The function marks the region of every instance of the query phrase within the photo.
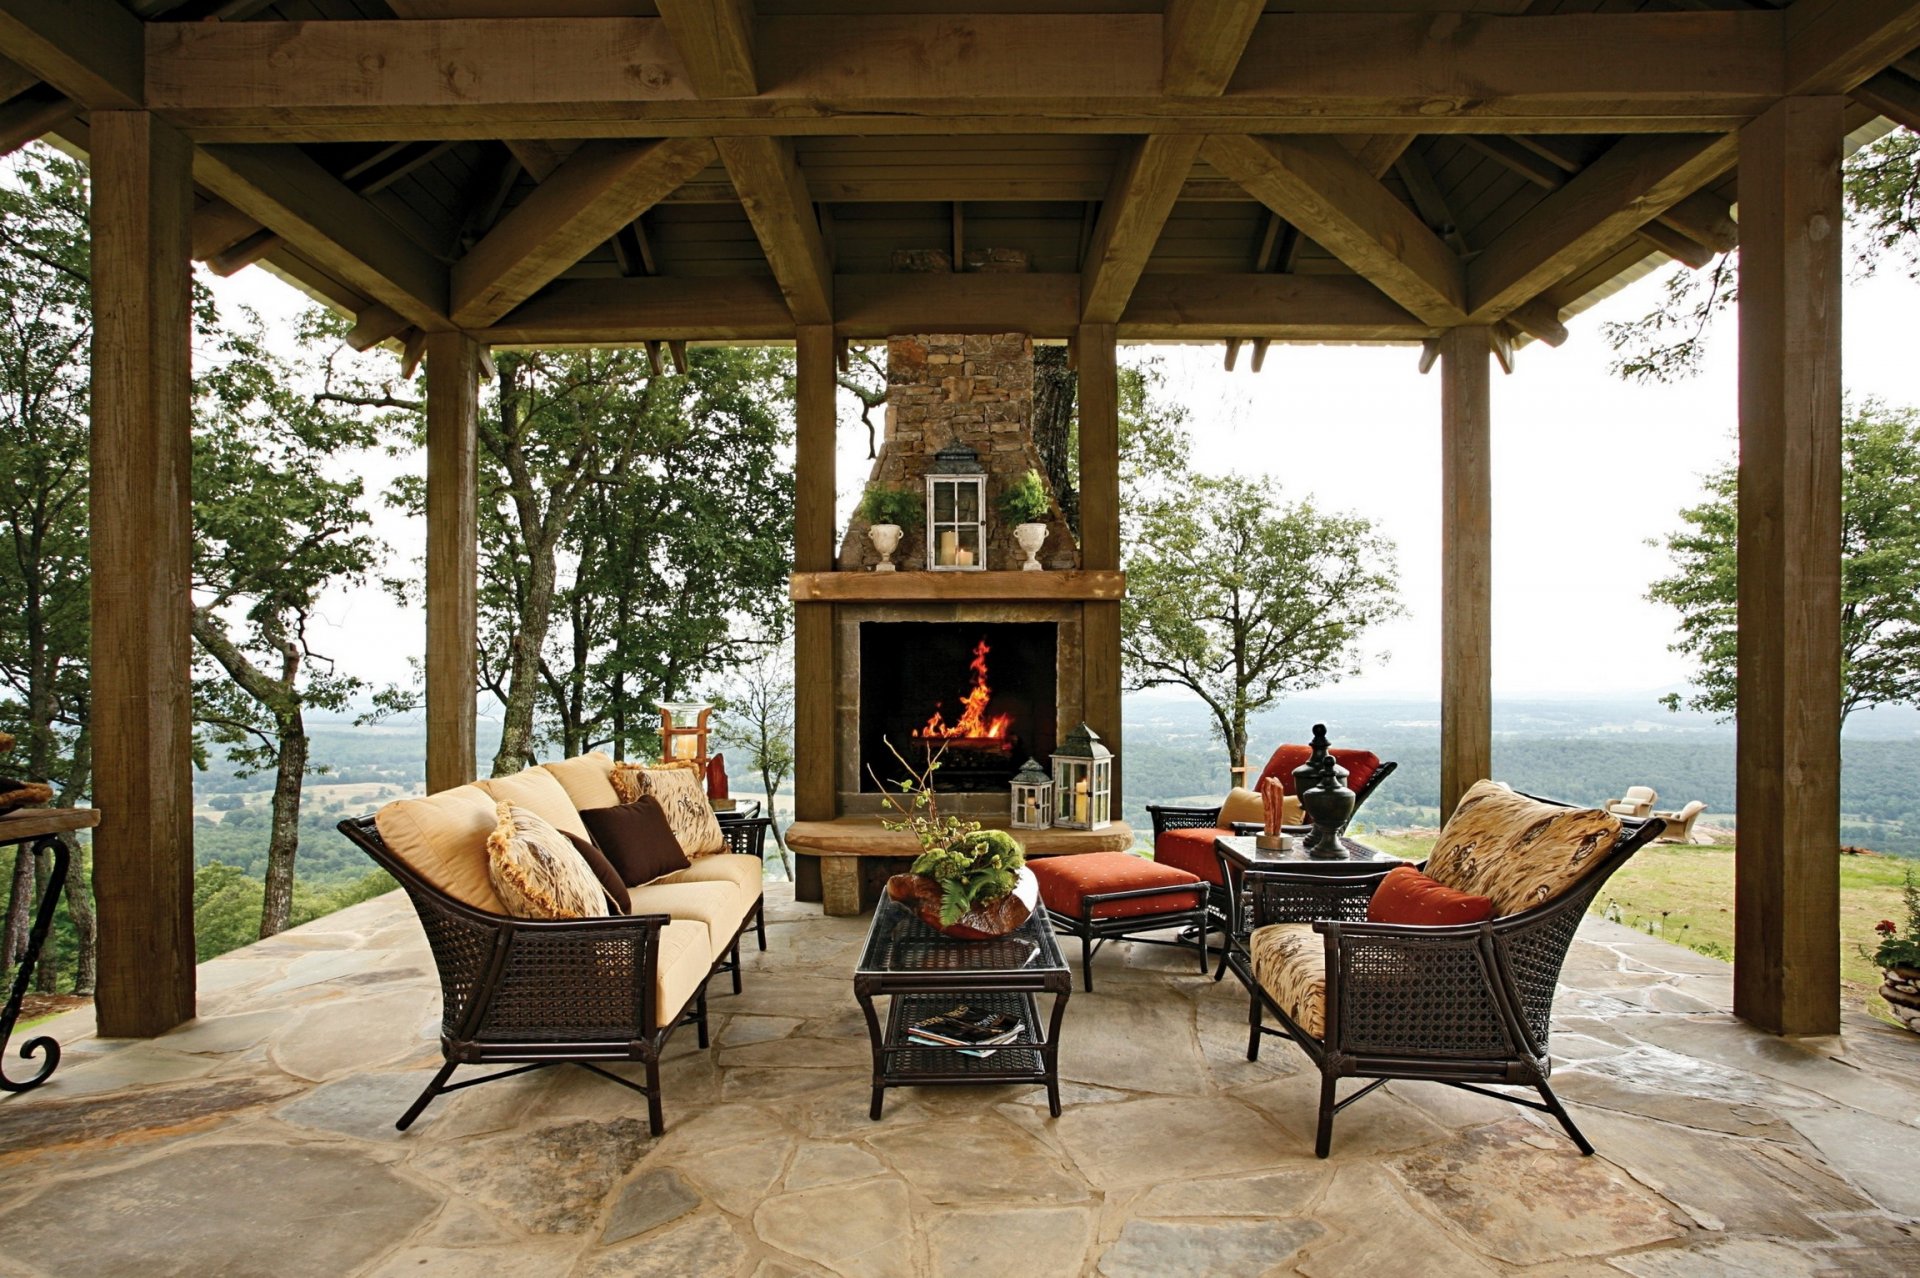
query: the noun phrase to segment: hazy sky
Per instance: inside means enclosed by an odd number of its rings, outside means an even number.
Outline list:
[[[1666,569],[1665,553],[1646,543],[1676,526],[1676,512],[1699,499],[1701,474],[1733,458],[1736,326],[1729,315],[1714,332],[1705,368],[1699,376],[1674,386],[1636,386],[1611,376],[1601,322],[1640,317],[1657,297],[1657,273],[1572,322],[1570,340],[1557,350],[1534,344],[1521,352],[1514,375],[1493,374],[1494,687],[1497,695],[1640,693],[1684,683],[1688,665],[1669,651],[1674,618],[1643,599],[1647,583]],[[1188,405],[1200,470],[1275,474],[1293,496],[1312,494],[1320,505],[1373,517],[1398,545],[1405,618],[1377,631],[1371,649],[1392,654],[1341,691],[1369,696],[1437,696],[1439,672],[1439,378],[1417,373],[1418,348],[1273,346],[1261,373],[1223,371],[1220,345],[1126,347],[1124,360],[1160,359],[1167,393]],[[1846,286],[1845,381],[1851,392],[1920,405],[1920,367],[1914,337],[1920,287],[1896,267]],[[378,682],[409,679],[408,659],[423,651],[423,618],[371,588],[329,600],[317,643],[351,671]],[[206,277],[223,304],[249,304],[271,319],[296,312],[306,300],[262,271],[249,270],[227,280]],[[845,507],[866,477],[865,433],[849,403],[843,403],[839,481]],[[380,511],[377,528],[403,557],[421,554],[424,532],[411,521]]]

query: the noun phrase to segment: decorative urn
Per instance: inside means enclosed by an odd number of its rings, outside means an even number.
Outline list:
[[[1325,724],[1314,724],[1311,744],[1312,752],[1307,762],[1294,769],[1292,776],[1294,792],[1312,828],[1305,840],[1305,848],[1311,856],[1325,858],[1342,856],[1338,837],[1355,811],[1356,797],[1346,784],[1348,770],[1332,759]]]
[[[868,528],[868,539],[881,560],[873,567],[873,572],[895,572],[896,567],[891,558],[900,546],[904,531],[900,525],[892,523],[875,523]]]
[[[1041,522],[1024,522],[1015,525],[1013,533],[1016,544],[1026,557],[1020,568],[1025,571],[1042,571],[1044,568],[1037,555],[1044,546],[1049,532],[1048,524]]]

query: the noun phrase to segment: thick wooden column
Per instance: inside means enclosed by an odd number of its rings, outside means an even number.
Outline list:
[[[836,395],[834,334],[831,325],[801,325],[796,328],[796,432],[795,569],[802,572],[829,571],[834,564]],[[837,759],[834,715],[835,679],[832,633],[834,608],[829,604],[795,605],[795,730],[796,734],[795,787],[796,819],[831,820],[836,814]]]
[[[195,1015],[189,610],[191,545],[190,466],[190,146],[180,134],[148,113],[96,111],[91,117],[92,251],[95,322],[92,387],[91,490],[93,798],[103,817],[94,834],[94,889],[99,918],[97,1016],[102,1037],[156,1036]]]
[[[427,336],[427,525],[426,576],[427,639],[425,666],[427,717],[427,789],[430,794],[474,781],[476,765],[477,625],[477,435],[479,346],[462,332],[448,331]]]
[[[1490,329],[1478,325],[1449,329],[1440,340],[1442,384],[1442,582],[1441,815],[1443,822],[1470,786],[1491,776],[1491,594]]]
[[[1076,335],[1079,422],[1081,567],[1108,570],[1120,568],[1120,512],[1116,326],[1109,324],[1081,324]],[[1121,809],[1124,759],[1122,745],[1121,605],[1116,601],[1083,604],[1084,698],[1087,721],[1116,755],[1113,777],[1113,802],[1116,813]]]
[[[1842,97],[1787,99],[1741,130],[1739,185],[1741,256],[1739,277],[1738,692],[1735,1008],[1737,1014],[1776,1033],[1823,1034],[1839,1030],[1838,861],[1841,669],[1840,600]]]

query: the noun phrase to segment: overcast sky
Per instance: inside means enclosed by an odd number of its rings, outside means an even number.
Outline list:
[[[1675,386],[1636,386],[1612,377],[1601,323],[1642,316],[1658,297],[1657,273],[1571,322],[1571,339],[1557,350],[1534,344],[1521,352],[1515,374],[1493,380],[1494,556],[1494,689],[1501,696],[1638,694],[1683,684],[1688,665],[1669,651],[1674,617],[1643,600],[1647,583],[1666,569],[1665,553],[1647,543],[1676,526],[1677,512],[1700,498],[1700,475],[1733,458],[1736,414],[1735,325],[1729,315],[1715,332],[1702,374]],[[1167,392],[1188,404],[1200,470],[1275,474],[1293,497],[1311,493],[1323,507],[1355,511],[1374,519],[1398,546],[1405,618],[1378,630],[1369,648],[1391,655],[1341,687],[1346,695],[1437,697],[1439,674],[1439,378],[1417,373],[1418,348],[1273,346],[1261,373],[1223,371],[1220,345],[1126,347],[1123,360],[1160,359]],[[1914,337],[1920,287],[1897,267],[1847,285],[1844,337],[1846,386],[1902,404],[1920,404],[1920,368]],[[423,648],[422,617],[370,589],[330,598],[318,642],[349,671],[378,682],[405,680]],[[295,314],[306,299],[258,269],[225,280],[206,276],[223,305],[250,304],[270,320]],[[846,505],[866,477],[865,430],[843,402],[839,485]],[[377,528],[401,557],[419,557],[424,533],[413,522],[382,511]]]

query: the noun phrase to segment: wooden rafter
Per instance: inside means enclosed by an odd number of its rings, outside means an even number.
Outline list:
[[[705,98],[754,96],[759,91],[754,59],[754,14],[751,0],[658,0],[657,6],[696,93]]]
[[[1467,143],[1544,190],[1555,191],[1566,185],[1570,174],[1534,148],[1521,146],[1505,138],[1488,135],[1468,137]],[[1676,224],[1680,221],[1671,210],[1639,229],[1638,234],[1653,247],[1696,270],[1710,263],[1719,250],[1693,237]]]
[[[1726,172],[1735,160],[1735,135],[1630,138],[1620,141],[1560,189],[1545,198],[1477,256],[1468,271],[1468,302],[1475,322],[1492,322],[1547,290],[1606,247],[1635,233],[1668,207]]]
[[[1219,95],[1225,89],[1262,14],[1265,0],[1167,0],[1163,14],[1163,90],[1170,95]]]
[[[1858,101],[1911,130],[1920,131],[1920,81],[1896,71],[1886,71],[1872,77],[1853,89],[1852,95]]]
[[[453,266],[452,279],[452,319],[462,327],[482,327],[498,319],[628,224],[673,188],[712,162],[713,145],[701,139],[669,139],[639,146],[600,141],[583,146]]]
[[[1119,163],[1102,207],[1085,259],[1082,282],[1083,323],[1115,323],[1120,318],[1198,154],[1203,139],[1197,136],[1155,135],[1138,139]]]
[[[1717,252],[1728,252],[1738,245],[1738,228],[1727,199],[1711,191],[1703,190],[1686,197],[1666,210],[1657,220]],[[1505,161],[1511,150],[1531,154],[1569,175],[1579,172],[1588,161],[1584,150],[1577,151],[1574,139],[1535,135],[1508,139],[1470,135],[1463,140]]]
[[[1847,93],[1920,44],[1920,3],[1915,0],[1800,0],[1784,11],[1786,57],[1784,91],[1790,95]]]
[[[91,109],[137,109],[145,103],[145,39],[142,23],[114,0],[5,0],[0,5],[0,47],[9,59]]]
[[[717,139],[718,149],[796,323],[821,324],[833,322],[834,281],[830,257],[790,141],[761,137],[730,137]]]
[[[43,135],[61,123],[74,117],[78,110],[78,103],[57,91],[42,87],[23,94],[0,106],[0,155],[8,154]]]
[[[1255,197],[1421,319],[1440,327],[1462,321],[1466,287],[1459,259],[1429,228],[1334,140],[1309,137],[1274,139],[1219,136],[1209,139],[1203,152],[1210,163],[1242,184]]]

